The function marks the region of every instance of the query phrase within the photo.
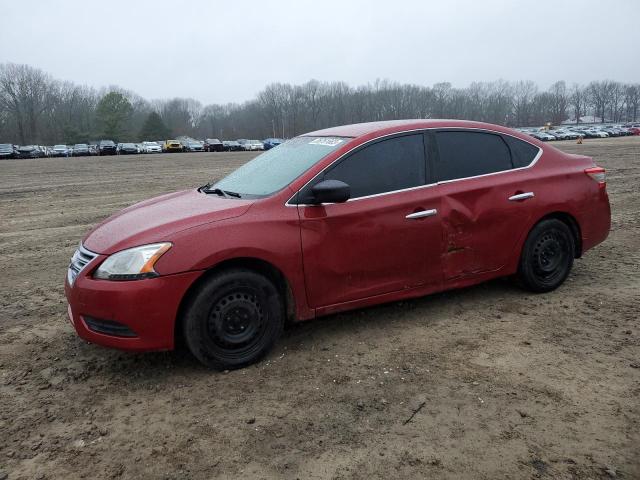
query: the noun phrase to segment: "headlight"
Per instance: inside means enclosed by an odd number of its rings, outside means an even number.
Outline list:
[[[159,275],[154,269],[154,265],[161,256],[172,247],[172,243],[158,243],[156,244],[145,245],[121,251],[112,255],[105,260],[94,273],[94,278],[109,280],[135,280],[153,277]]]

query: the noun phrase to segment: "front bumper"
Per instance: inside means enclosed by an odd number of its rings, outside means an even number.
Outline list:
[[[92,279],[89,272],[95,268],[88,268],[80,273],[72,286],[65,280],[65,293],[69,304],[68,311],[69,319],[79,336],[89,342],[108,347],[131,351],[170,350],[174,348],[174,330],[180,304],[187,290],[203,272],[197,271],[134,281],[113,281]],[[118,328],[108,330],[96,328],[96,321],[108,326],[124,326],[129,333],[124,337]],[[110,330],[111,334],[103,333]],[[96,260],[92,264],[100,263]]]

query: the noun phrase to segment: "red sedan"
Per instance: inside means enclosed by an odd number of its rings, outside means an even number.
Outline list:
[[[498,277],[516,276],[523,287],[534,292],[548,292],[560,286],[569,275],[574,259],[607,238],[610,226],[610,211],[604,172],[590,157],[567,154],[512,129],[476,122],[440,120],[409,120],[349,125],[314,132],[294,138],[262,154],[219,181],[200,188],[167,194],[129,207],[101,223],[84,238],[69,267],[66,284],[70,320],[81,337],[95,344],[135,351],[171,349],[180,334],[197,359],[213,368],[237,368],[255,361],[269,350],[281,333],[286,320],[305,320],[337,312],[468,286]]]

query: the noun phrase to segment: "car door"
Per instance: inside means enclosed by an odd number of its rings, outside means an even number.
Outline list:
[[[348,202],[315,206],[299,205],[305,282],[309,304],[316,308],[407,289],[422,285],[437,285],[441,284],[440,254],[442,247],[442,237],[438,215],[439,199],[434,186],[425,186],[429,179],[425,157],[425,136],[421,133],[391,137],[370,143],[336,162],[306,186],[298,198],[305,198],[305,191],[320,181],[330,179],[341,180],[351,186],[351,198]]]
[[[441,214],[444,242],[442,266],[445,281],[498,270],[512,258],[516,245],[530,222],[537,202],[533,174],[519,158],[525,155],[531,164],[539,153],[539,148],[520,140],[490,132],[465,129],[459,130],[440,130],[433,132],[438,152],[433,157],[433,167],[441,195]]]

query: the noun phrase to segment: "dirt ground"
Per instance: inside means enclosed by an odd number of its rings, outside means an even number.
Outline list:
[[[577,261],[570,279],[557,292],[532,296],[503,280],[475,287],[315,320],[290,327],[269,357],[255,366],[228,373],[209,372],[184,352],[129,354],[86,344],[76,336],[67,320],[63,285],[67,264],[80,238],[95,223],[131,203],[169,191],[201,185],[244,163],[252,154],[184,154],[151,156],[3,161],[0,167],[0,479],[148,478],[185,479],[233,478],[338,479],[382,478],[515,479],[527,478],[640,479],[640,137],[555,143],[563,150],[591,155],[607,169],[614,224],[609,239]]]

